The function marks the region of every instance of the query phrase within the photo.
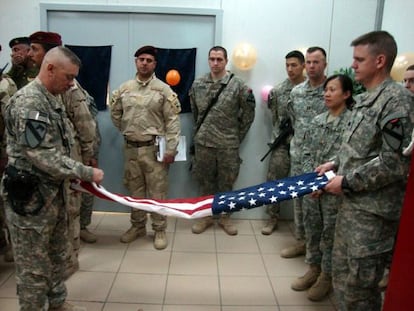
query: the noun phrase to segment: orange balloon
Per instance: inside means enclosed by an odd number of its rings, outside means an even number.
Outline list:
[[[181,79],[179,72],[177,70],[171,69],[173,70],[169,70],[166,75],[166,81],[170,86],[174,86],[178,85]]]

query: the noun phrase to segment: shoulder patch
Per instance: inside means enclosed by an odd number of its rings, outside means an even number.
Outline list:
[[[249,104],[254,107],[255,107],[256,104],[254,95],[253,94],[252,89],[248,89],[247,102]]]
[[[402,145],[404,136],[403,135],[403,124],[400,118],[391,118],[383,123],[382,130],[383,136],[386,143],[395,151],[401,150],[400,149]]]
[[[26,122],[24,135],[27,145],[32,148],[37,148],[44,139],[46,135],[47,130],[47,126],[49,122],[48,115],[44,113],[37,111],[29,111]]]
[[[176,93],[172,93],[167,99],[168,102],[171,106],[174,112],[177,114],[181,112],[181,106]]]

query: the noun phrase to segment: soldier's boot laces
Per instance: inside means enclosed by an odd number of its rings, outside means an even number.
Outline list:
[[[238,231],[236,227],[231,223],[229,215],[221,215],[218,222],[219,226],[222,227],[225,232],[229,235],[237,235],[238,233]]]
[[[272,219],[271,217],[263,228],[262,227],[261,233],[264,235],[269,235],[271,234],[277,229],[278,225],[278,219],[274,217],[272,217]]]
[[[203,232],[208,228],[214,224],[214,221],[212,217],[205,217],[196,221],[192,226],[192,232],[195,234],[199,234]]]
[[[135,240],[139,237],[145,236],[146,234],[146,228],[144,227],[131,226],[131,228],[126,231],[120,238],[120,241],[123,243],[129,243]]]
[[[163,229],[163,231],[155,231],[154,240],[154,248],[158,250],[161,250],[166,248],[168,244],[167,235],[166,237],[166,233]]]
[[[281,257],[286,258],[292,258],[304,255],[306,254],[306,249],[305,242],[301,240],[299,241],[298,241],[293,245],[282,250],[281,253]]]
[[[307,294],[308,299],[312,301],[320,301],[324,299],[330,292],[332,289],[332,279],[330,275],[323,272],[321,272],[317,280],[308,291]]]
[[[64,304],[60,306],[56,307],[49,307],[48,311],[86,311],[88,310],[84,307],[76,306],[67,302],[64,302]]]
[[[291,285],[291,288],[296,291],[303,291],[309,289],[317,280],[321,272],[320,266],[318,265],[311,264],[308,271],[302,276],[293,281]]]
[[[96,243],[97,241],[97,236],[91,232],[86,228],[80,230],[80,238],[83,242],[88,243]]]

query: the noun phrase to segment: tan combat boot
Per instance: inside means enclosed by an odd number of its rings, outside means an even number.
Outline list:
[[[264,235],[268,235],[272,234],[272,232],[276,230],[278,226],[278,220],[276,217],[272,217],[272,219],[271,217],[263,228],[262,227],[261,233]]]
[[[304,255],[306,254],[306,248],[305,243],[303,240],[299,240],[293,245],[282,250],[281,253],[281,257],[286,258],[292,258]]]
[[[79,263],[78,259],[71,261],[66,264],[65,270],[63,276],[64,280],[66,280],[70,278],[73,274],[79,270]]]
[[[166,248],[168,244],[166,233],[165,231],[155,231],[154,240],[154,248],[158,250],[161,250]]]
[[[309,289],[317,280],[320,274],[321,270],[319,265],[311,264],[308,271],[302,276],[298,278],[294,281],[293,282],[291,286],[292,289],[298,291],[303,291]]]
[[[88,310],[84,307],[76,306],[71,304],[67,302],[64,302],[63,305],[56,307],[49,307],[48,311],[86,311]]]
[[[225,232],[229,235],[237,235],[238,233],[238,231],[236,227],[232,224],[231,223],[230,219],[230,215],[226,214],[222,214],[219,219],[218,223],[220,227],[222,227]]]
[[[332,279],[330,274],[327,274],[323,272],[321,272],[317,280],[308,291],[307,294],[308,299],[312,301],[320,301],[322,300],[328,295],[332,288]]]
[[[80,238],[83,242],[90,243],[96,243],[97,239],[96,235],[91,232],[86,228],[80,230]]]
[[[199,219],[195,222],[192,227],[192,232],[195,234],[199,234],[203,232],[208,228],[214,224],[214,221],[212,217],[210,216]]]
[[[146,234],[146,228],[144,227],[139,227],[132,225],[130,229],[129,229],[121,236],[120,241],[123,243],[129,243],[133,241],[139,237],[145,236]]]

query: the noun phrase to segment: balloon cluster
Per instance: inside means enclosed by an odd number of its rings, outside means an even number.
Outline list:
[[[393,66],[391,70],[391,76],[395,81],[400,82],[403,80],[403,77],[406,70],[410,65],[414,65],[414,53],[410,52],[406,53],[402,53],[397,56],[394,62]]]
[[[233,63],[238,69],[243,70],[248,70],[252,68],[255,64],[257,59],[257,53],[255,48],[251,45],[247,43],[242,43],[238,45],[237,45],[234,50],[232,56],[232,61]]]

